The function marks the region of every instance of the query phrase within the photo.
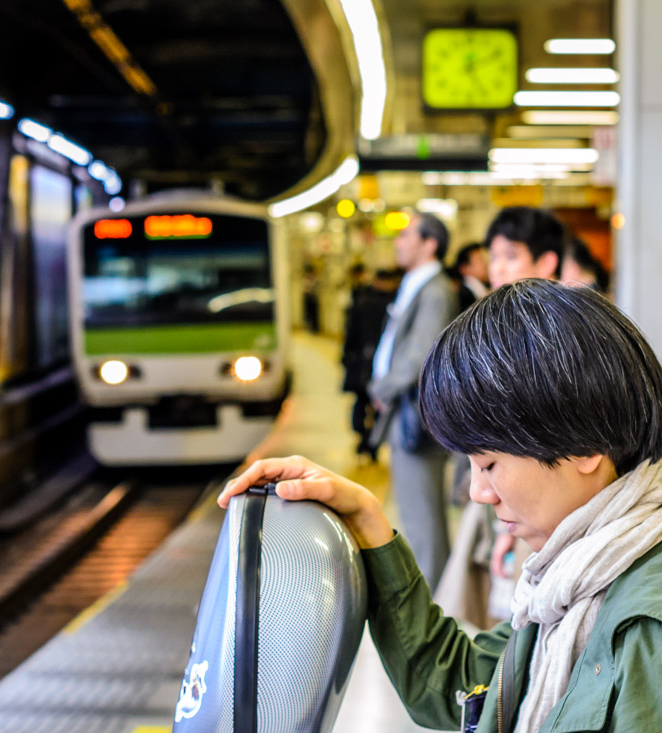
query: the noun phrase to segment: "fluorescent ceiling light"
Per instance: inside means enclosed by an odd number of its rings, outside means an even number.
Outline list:
[[[11,119],[14,114],[14,108],[10,104],[0,101],[0,119]]]
[[[301,193],[273,204],[269,206],[269,214],[275,218],[281,217],[307,208],[327,198],[338,190],[343,185],[350,182],[359,173],[359,166],[357,158],[352,155],[347,157],[333,173],[320,181],[309,189]]]
[[[569,110],[531,110],[522,113],[522,121],[530,125],[613,125],[618,123],[619,115],[616,111],[591,111]]]
[[[539,148],[582,148],[586,147],[586,141],[581,139],[569,138],[547,138],[540,136],[532,137],[525,139],[515,139],[510,137],[498,138],[493,138],[492,145],[495,148],[524,147]],[[538,128],[526,128],[536,131],[539,129]]]
[[[592,107],[607,107],[619,105],[620,96],[617,92],[611,91],[518,91],[514,96],[515,105],[525,107],[548,106],[559,107],[563,106]]]
[[[85,149],[73,143],[63,136],[59,134],[55,134],[50,137],[47,142],[48,147],[66,157],[78,165],[86,165],[90,163],[92,159],[91,153]]]
[[[446,219],[451,219],[457,214],[458,206],[458,202],[452,199],[421,198],[416,204],[416,209],[421,212],[436,214]]]
[[[599,156],[598,151],[592,148],[494,148],[489,151],[489,159],[495,163],[595,163]]]
[[[559,172],[566,172],[571,169],[569,164],[524,164],[517,162],[519,163],[492,163],[489,169],[495,172],[507,171],[511,172],[524,171]]]
[[[116,195],[122,190],[122,181],[114,169],[109,168],[106,176],[103,182],[104,191],[110,195]]]
[[[614,52],[616,45],[612,39],[594,39],[551,39],[545,42],[544,47],[545,51],[551,54],[611,54]]]
[[[590,171],[593,167],[593,163],[580,163],[576,162],[560,163],[523,163],[519,162],[497,163],[490,161],[490,171],[506,171],[526,167],[527,169],[546,172]]]
[[[27,118],[23,118],[18,124],[18,129],[22,134],[39,142],[46,142],[52,133],[51,129]]]
[[[593,128],[588,125],[566,125],[568,126],[554,125],[545,126],[511,125],[506,130],[506,134],[511,138],[525,139],[556,138],[586,139],[591,137],[593,133]]]
[[[103,181],[109,176],[110,172],[104,163],[98,160],[94,160],[88,167],[88,172],[91,177],[99,181]]]
[[[608,68],[532,68],[527,70],[525,76],[526,80],[532,83],[545,84],[610,84],[615,83],[619,80],[620,76],[614,69]]]
[[[361,79],[362,95],[360,125],[360,133],[363,138],[371,140],[379,137],[381,128],[386,96],[386,73],[377,17],[371,0],[340,0],[345,15],[352,34]]]

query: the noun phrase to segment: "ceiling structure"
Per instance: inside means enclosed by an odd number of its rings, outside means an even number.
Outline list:
[[[17,119],[29,116],[65,135],[117,170],[124,181],[139,181],[146,192],[169,187],[222,185],[228,193],[255,200],[269,200],[302,189],[329,173],[357,146],[360,79],[345,25],[338,0],[37,0],[0,0],[0,97],[15,106]],[[421,102],[421,41],[426,30],[436,25],[515,24],[519,45],[521,89],[540,88],[524,81],[523,70],[535,66],[611,66],[611,57],[550,57],[543,49],[544,40],[556,36],[610,37],[613,0],[410,0],[380,0],[374,3],[381,21],[390,82],[383,135],[404,142],[423,134],[439,134],[451,148],[469,147],[452,168],[485,168],[487,146],[473,146],[471,135],[490,144],[539,145],[534,133],[528,143],[514,138],[514,129],[522,126],[522,108],[493,113],[429,112]],[[585,127],[576,145],[588,146],[592,130]],[[372,156],[358,145],[366,171]],[[416,167],[417,149],[403,169]],[[443,169],[444,157],[427,161]],[[591,85],[579,89],[607,89],[611,86]],[[379,155],[371,168],[380,166]]]
[[[385,18],[390,34],[395,75],[390,97],[389,134],[393,136],[431,134],[457,136],[457,141],[470,134],[484,136],[489,145],[509,137],[511,126],[521,126],[526,108],[514,106],[503,111],[479,112],[432,111],[424,109],[421,90],[421,60],[423,39],[426,31],[436,27],[473,26],[481,27],[500,26],[512,27],[517,37],[520,73],[519,90],[550,90],[573,89],[581,91],[613,90],[613,85],[596,84],[534,85],[525,79],[525,70],[534,67],[601,67],[614,65],[612,56],[584,55],[552,56],[544,50],[544,42],[551,38],[613,38],[613,0],[462,0],[411,0],[405,4],[398,0],[383,0]],[[587,141],[593,130],[587,125],[582,132]],[[478,166],[467,165],[466,170]],[[549,127],[544,131],[549,138]]]
[[[319,59],[305,50],[286,5],[276,0],[16,0],[0,0],[0,98],[15,106],[16,120],[27,117],[62,133],[116,170],[124,181],[140,181],[145,192],[171,187],[221,185],[228,193],[258,201],[277,196],[307,177],[327,155],[327,168],[337,163],[354,118],[350,104],[337,105],[345,116],[341,140],[328,147],[339,134],[324,99],[335,91],[319,71]],[[317,25],[329,29],[330,21],[320,10],[321,0],[297,2],[297,22],[306,24],[310,13],[316,13]],[[340,53],[335,74],[349,74]],[[333,38],[320,45],[333,48]]]

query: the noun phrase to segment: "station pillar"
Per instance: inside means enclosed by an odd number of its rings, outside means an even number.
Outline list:
[[[618,140],[618,171],[616,193],[616,208],[623,216],[623,227],[615,232],[616,254],[616,302],[641,328],[658,356],[662,358],[662,199],[662,55],[660,51],[660,37],[662,33],[662,2],[658,0],[616,0],[616,35],[621,98]]]

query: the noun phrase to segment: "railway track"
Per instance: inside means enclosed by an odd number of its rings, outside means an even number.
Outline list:
[[[118,480],[118,475],[96,473],[64,502],[35,523],[19,532],[0,535],[0,635],[0,678],[11,671],[95,601],[118,586],[173,530],[186,516],[214,479],[213,472],[190,469],[186,471],[142,472]]]

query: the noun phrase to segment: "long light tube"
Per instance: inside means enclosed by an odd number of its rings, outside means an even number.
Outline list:
[[[0,101],[0,119],[11,119],[14,114],[14,110],[13,106],[5,102]]]
[[[360,124],[360,133],[363,138],[370,140],[378,138],[380,134],[386,97],[386,72],[378,20],[371,0],[340,0],[346,18],[352,34],[361,79],[362,93]]]
[[[578,163],[595,163],[599,157],[598,151],[592,148],[494,148],[489,151],[488,158],[495,163]]]
[[[59,134],[55,134],[50,136],[47,142],[48,147],[66,157],[79,165],[86,165],[90,163],[93,157],[90,152]]]
[[[327,198],[338,190],[343,185],[350,182],[359,173],[359,165],[356,157],[350,154],[332,174],[320,181],[309,189],[301,193],[270,205],[269,214],[275,218],[281,217],[307,208]]]
[[[522,112],[522,121],[527,124],[532,125],[614,125],[618,123],[619,119],[619,115],[616,111],[564,110],[531,110]]]
[[[531,68],[526,71],[525,76],[526,80],[531,83],[544,84],[612,84],[617,82],[621,76],[613,69],[609,68]]]
[[[551,39],[545,42],[544,47],[545,51],[551,54],[590,54],[607,55],[611,54],[615,51],[616,45],[612,39],[578,39]]]
[[[563,107],[567,106],[588,107],[610,107],[617,106],[620,101],[620,95],[613,91],[518,91],[514,96],[514,101],[517,106],[530,107],[544,106]]]
[[[20,120],[17,126],[18,130],[24,135],[33,139],[39,142],[46,142],[52,133],[51,129],[32,120],[25,117],[24,119]]]

